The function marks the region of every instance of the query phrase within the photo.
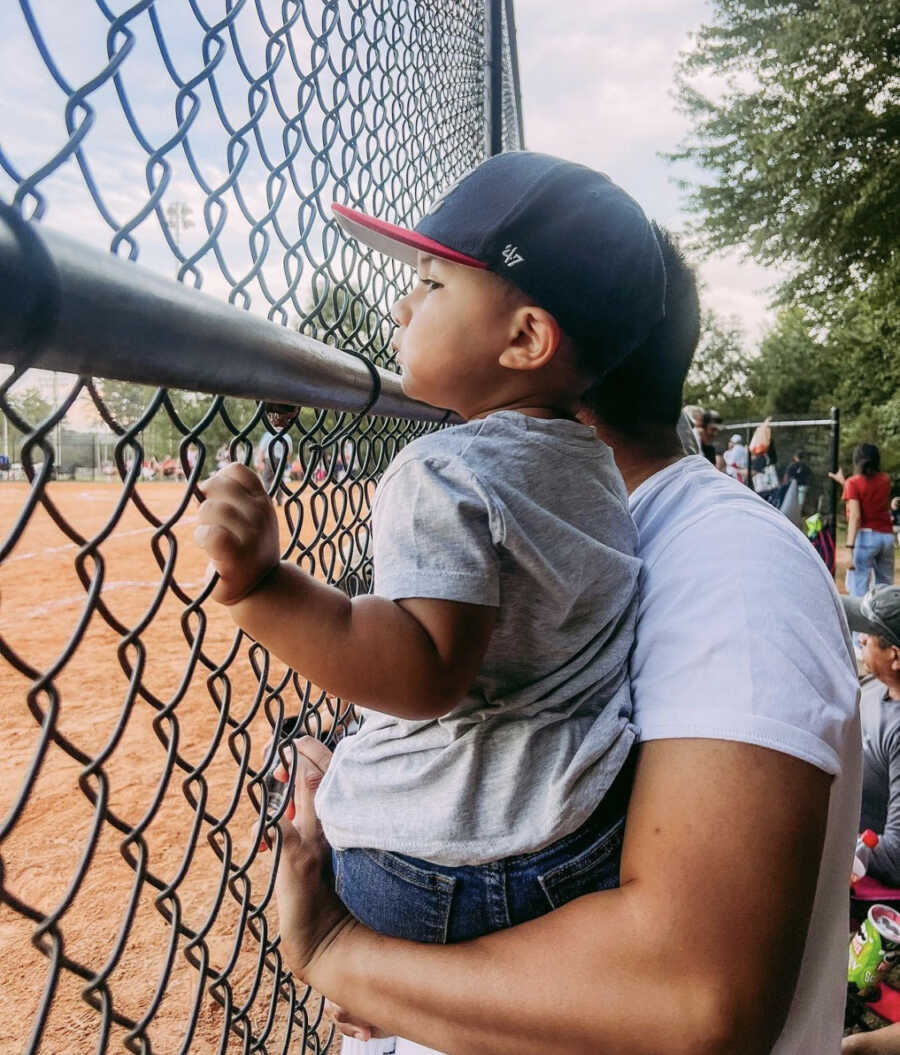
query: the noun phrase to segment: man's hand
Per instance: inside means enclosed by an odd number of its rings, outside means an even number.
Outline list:
[[[220,577],[211,595],[212,599],[225,605],[233,605],[252,591],[264,577],[278,565],[280,557],[277,519],[273,506],[258,477],[244,465],[232,462],[198,487],[204,497],[199,512],[199,523],[194,532],[194,539],[211,557],[211,567]]]
[[[849,1035],[843,1038],[841,1048],[841,1055],[887,1055],[896,1055],[900,1050],[900,1023],[895,1023],[870,1032]]]
[[[294,786],[294,810],[285,812],[280,821],[282,844],[276,883],[282,951],[287,964],[295,975],[303,980],[307,969],[341,932],[357,925],[334,892],[330,849],[324,838],[314,807],[314,796],[331,758],[331,752],[315,738],[307,736],[293,741],[297,759]],[[288,780],[288,773],[282,768],[274,773],[276,779]]]
[[[365,1021],[352,1015],[343,1008],[329,1000],[326,1000],[326,1008],[331,1014],[337,1027],[343,1036],[358,1040],[364,1043],[374,1038],[385,1038],[387,1034]]]

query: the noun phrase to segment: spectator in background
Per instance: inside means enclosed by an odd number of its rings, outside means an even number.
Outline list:
[[[865,666],[873,676],[863,687],[860,705],[863,746],[863,781],[860,831],[870,828],[880,836],[872,855],[869,870],[875,877],[890,886],[900,886],[900,586],[873,586],[862,598],[842,597],[850,628],[860,634]]]
[[[715,412],[703,410],[699,432],[701,453],[711,464],[715,465],[717,452],[715,444],[721,425],[721,417]]]
[[[767,453],[752,455],[750,463],[751,467],[754,492],[773,504],[779,504],[778,499],[779,482],[776,464],[770,461]]]
[[[728,448],[724,454],[726,469],[727,474],[743,483],[747,483],[748,463],[748,450],[740,434],[735,433],[730,437]]]
[[[783,484],[789,485],[792,480],[796,480],[798,489],[798,502],[802,513],[812,477],[812,471],[807,462],[808,454],[804,451],[798,451],[793,457],[785,472]]]
[[[704,411],[701,407],[694,405],[686,405],[683,409],[682,414],[683,418],[689,423],[692,436],[696,447],[692,451],[684,443],[683,445],[688,453],[702,453],[702,432]]]
[[[891,501],[890,505],[892,525],[895,536],[896,545],[900,546],[900,497],[894,497]]]
[[[840,469],[828,475],[843,487],[843,499],[846,503],[847,529],[846,547],[852,551],[847,577],[848,592],[855,597],[862,597],[867,591],[872,577],[875,584],[893,585],[894,571],[894,539],[890,508],[890,476],[880,470],[880,451],[874,444],[863,443],[858,445],[853,451],[854,474],[846,479]]]

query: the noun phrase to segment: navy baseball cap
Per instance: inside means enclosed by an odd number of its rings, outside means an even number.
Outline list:
[[[855,631],[879,636],[889,641],[896,647],[900,647],[900,587],[881,584],[873,586],[863,597],[841,596],[850,629]]]
[[[495,273],[516,286],[554,316],[568,337],[605,350],[604,362],[594,364],[605,371],[613,367],[648,336],[652,328],[663,318],[666,280],[661,250],[650,223],[638,203],[604,174],[582,165],[539,153],[516,151],[491,157],[451,186],[412,230],[397,226],[336,203],[331,207],[345,231],[362,243],[416,267],[417,251]]]

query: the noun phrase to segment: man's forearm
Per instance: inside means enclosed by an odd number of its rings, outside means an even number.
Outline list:
[[[377,936],[359,925],[347,927],[311,961],[291,956],[290,926],[284,937],[289,966],[353,1016],[453,1055],[620,1055],[763,1055],[770,1052],[785,1020],[795,986],[815,892],[824,835],[831,778],[804,762],[754,745],[710,740],[672,739],[642,744],[629,807],[619,889],[588,895],[531,922],[455,946],[420,945]],[[773,800],[772,786],[784,792]]]
[[[450,1055],[573,1055],[602,1052],[606,1055],[696,1055],[733,1049],[717,1047],[717,1023],[723,1007],[710,985],[684,971],[670,973],[663,959],[654,955],[654,928],[642,926],[631,893],[626,888],[590,895],[538,920],[467,943],[447,946],[426,946],[380,936],[361,926],[346,929],[305,974],[305,980],[359,1017]],[[564,962],[546,954],[551,948],[565,948]]]
[[[229,609],[236,624],[300,674],[328,692],[370,708],[400,717],[423,718],[444,715],[454,701],[446,699],[444,670],[430,637],[418,622],[393,601],[367,595],[350,600],[343,592],[317,580],[289,562],[282,561],[256,589]]]

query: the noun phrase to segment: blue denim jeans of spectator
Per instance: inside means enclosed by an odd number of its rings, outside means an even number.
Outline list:
[[[854,570],[847,570],[847,589],[851,596],[863,596],[868,590],[873,579],[875,584],[893,585],[894,575],[894,542],[893,533],[878,532],[870,529],[863,529],[858,532],[853,551]],[[860,648],[859,635],[854,632],[853,638],[856,648]]]
[[[848,592],[853,596],[864,596],[870,585],[870,578],[874,578],[874,583],[892,585],[894,576],[894,542],[893,533],[877,532],[870,529],[859,530],[854,546],[853,559],[855,570],[848,571],[847,582]]]
[[[336,890],[347,908],[360,922],[383,935],[430,943],[461,942],[535,918],[584,894],[618,886],[620,861],[628,797],[632,781],[634,753],[593,815],[578,830],[540,850],[481,865],[446,867],[397,853],[361,848],[333,851]]]

